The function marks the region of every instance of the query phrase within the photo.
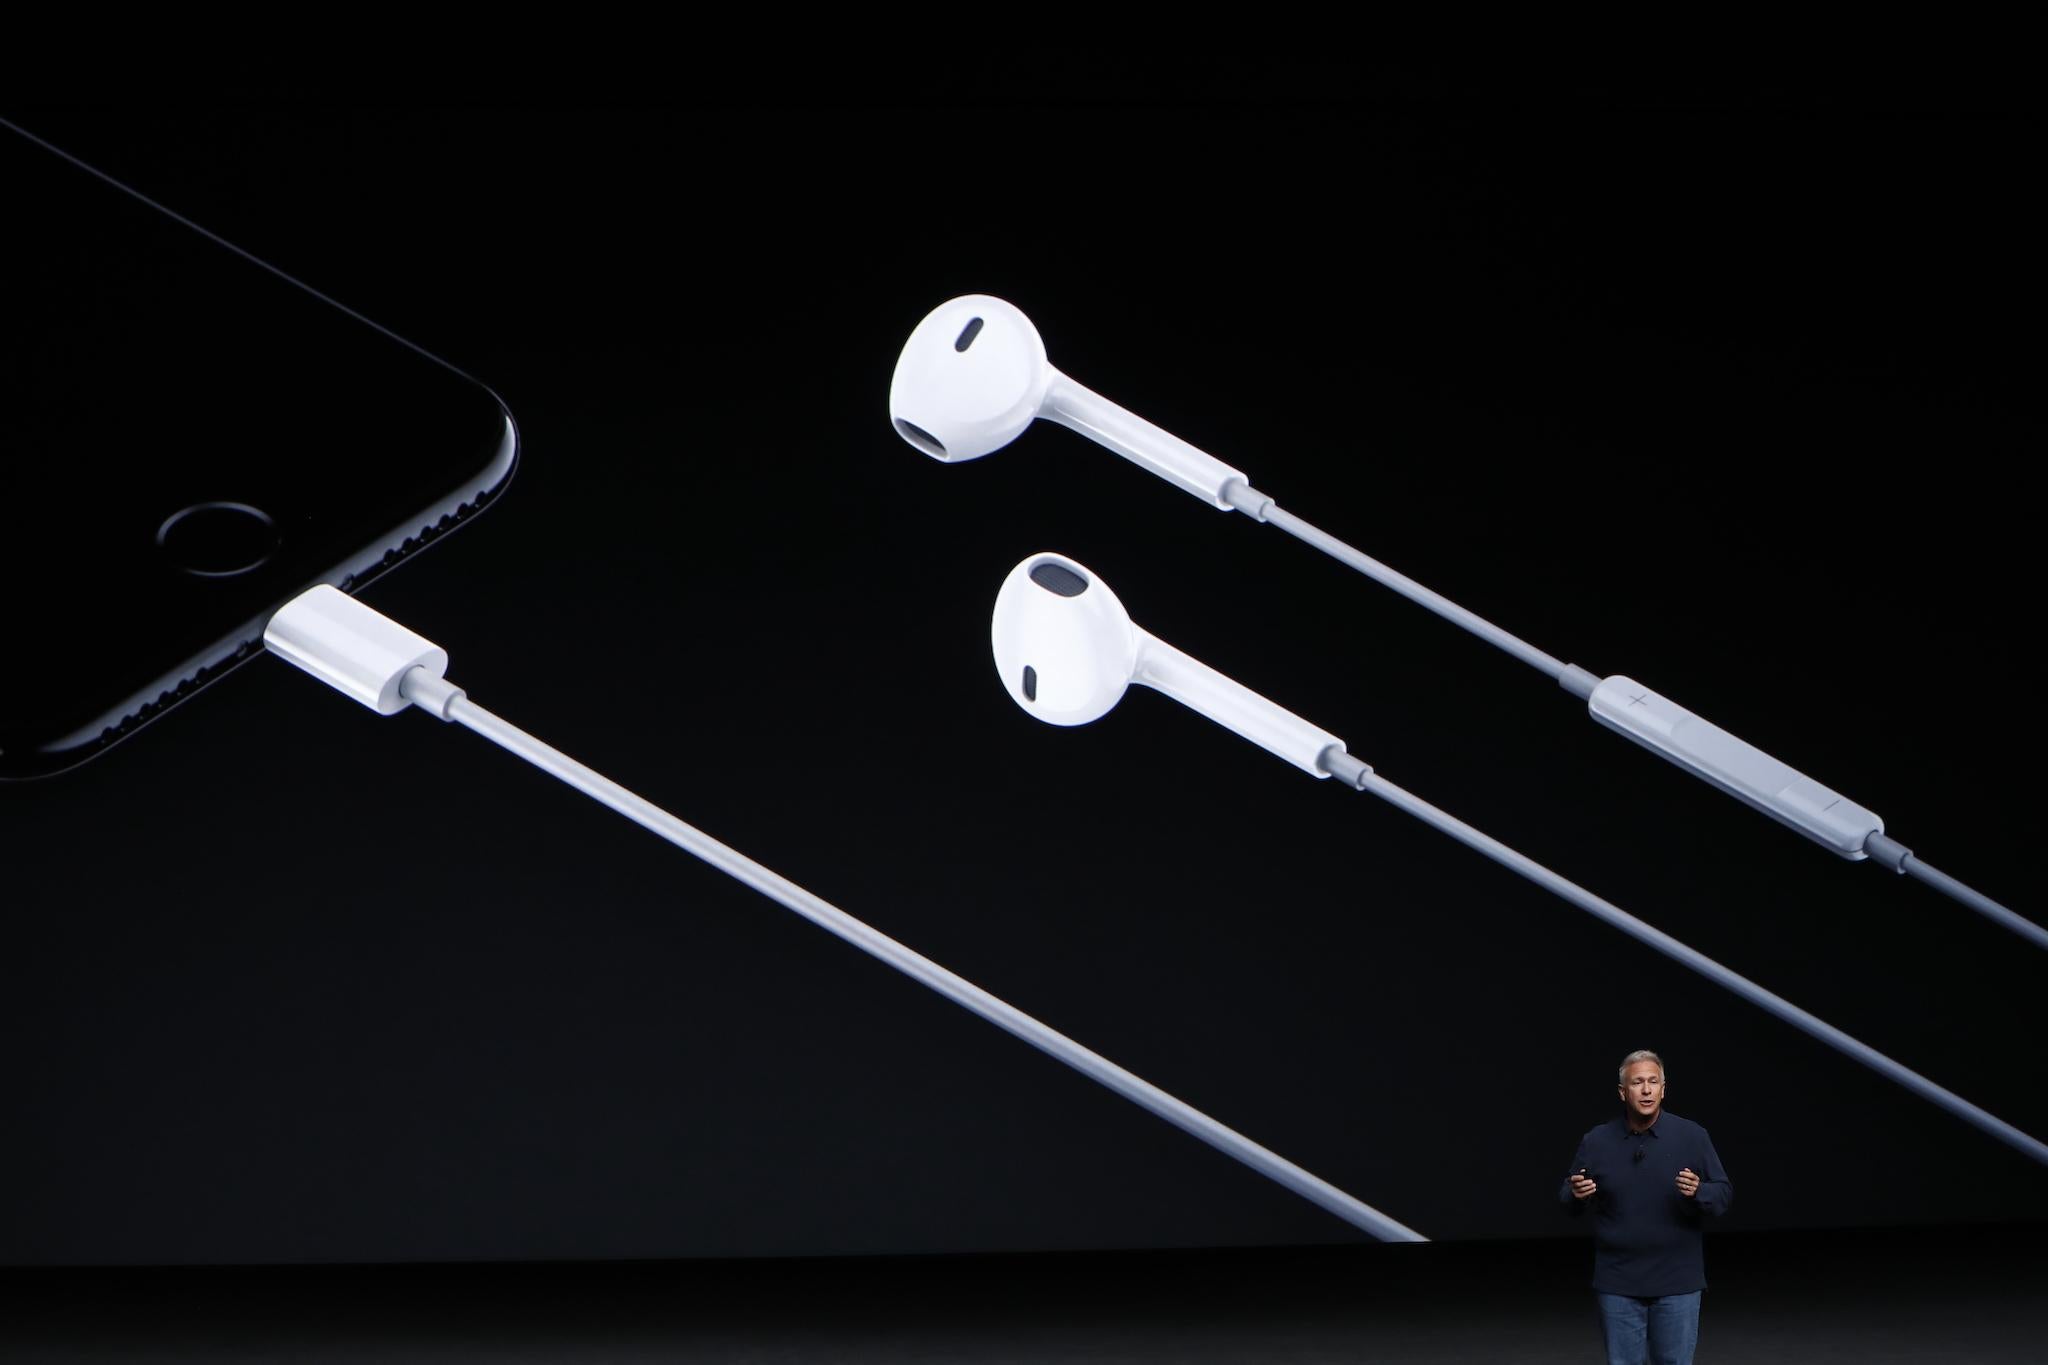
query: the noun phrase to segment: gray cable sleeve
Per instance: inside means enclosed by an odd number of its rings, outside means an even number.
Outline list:
[[[2044,949],[2048,949],[2048,930],[1926,863],[1910,853],[1900,869],[1903,873],[1936,889],[1962,904]]]
[[[1873,832],[1866,839],[1862,848],[1871,860],[1895,873],[1903,874],[1905,861],[1912,856],[1909,848],[1879,832]]]
[[[1331,774],[1396,806],[1764,1010],[2044,1165],[2048,1165],[2047,1145],[1661,931],[1377,775],[1346,753],[1327,759]]]
[[[724,873],[1343,1220],[1383,1241],[1422,1242],[1427,1238],[914,951],[476,705],[449,684],[437,687],[416,668],[401,686],[411,700],[414,679],[422,679],[421,696],[433,714],[462,725],[566,783]]]
[[[1873,860],[1895,872],[1921,881],[2041,948],[2048,949],[2048,930],[1919,859],[1910,849],[1881,833],[1872,833],[1865,842],[1865,851]]]
[[[1262,504],[1262,519],[1499,648],[1557,681],[1563,677],[1568,665],[1475,614],[1281,508],[1254,490],[1246,490],[1247,497]]]
[[[1562,688],[1580,700],[1589,701],[1602,680],[1596,675],[1574,664],[1567,664],[1557,679]]]

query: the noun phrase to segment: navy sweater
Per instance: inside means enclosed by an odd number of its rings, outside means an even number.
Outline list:
[[[1642,1298],[1687,1293],[1706,1288],[1702,1243],[1703,1216],[1725,1212],[1732,1201],[1732,1185],[1705,1128],[1666,1111],[1644,1134],[1632,1134],[1620,1116],[1585,1133],[1560,1188],[1559,1198],[1570,1216],[1593,1215],[1596,1251],[1593,1290]],[[1586,1201],[1574,1198],[1569,1176],[1582,1170],[1599,1185],[1596,1193]],[[1675,1183],[1680,1170],[1688,1168],[1702,1180],[1695,1198],[1682,1196]]]

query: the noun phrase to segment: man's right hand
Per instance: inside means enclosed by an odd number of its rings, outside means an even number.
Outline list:
[[[1574,1197],[1582,1201],[1589,1198],[1596,1193],[1598,1187],[1596,1182],[1581,1174],[1574,1173],[1569,1178],[1571,1187]]]

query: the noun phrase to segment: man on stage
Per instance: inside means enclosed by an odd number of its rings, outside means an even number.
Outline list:
[[[1558,1195],[1569,1216],[1593,1212],[1596,1252],[1593,1287],[1600,1307],[1610,1365],[1691,1365],[1697,1338],[1701,1292],[1706,1286],[1701,1235],[1704,1215],[1724,1213],[1732,1201],[1732,1186],[1704,1127],[1663,1110],[1667,1084],[1661,1060],[1654,1052],[1636,1051],[1624,1058],[1618,1073],[1624,1114],[1585,1133]]]

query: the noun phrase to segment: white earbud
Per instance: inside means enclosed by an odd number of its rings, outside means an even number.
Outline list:
[[[941,304],[919,323],[899,356],[890,391],[891,416],[899,435],[923,452],[947,463],[979,458],[1011,443],[1039,416],[1064,424],[1221,509],[1232,510],[1249,487],[1244,474],[1069,379],[1049,363],[1043,341],[1027,316],[1013,305],[989,295],[968,295]]]
[[[1136,626],[1110,587],[1078,563],[1054,553],[1041,553],[1027,558],[1009,573],[997,597],[991,628],[991,646],[1002,683],[1019,706],[1037,718],[1063,726],[1078,726],[1098,719],[1114,707],[1132,681],[1153,687],[1319,778],[1330,775],[1324,763],[1345,751],[1345,743]]]

